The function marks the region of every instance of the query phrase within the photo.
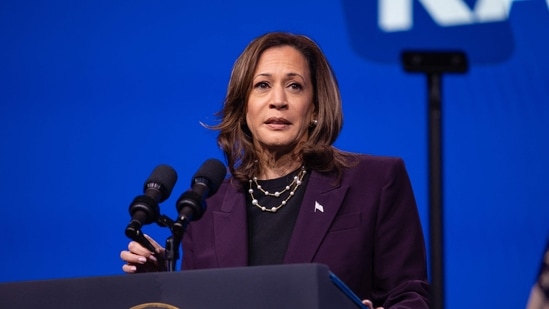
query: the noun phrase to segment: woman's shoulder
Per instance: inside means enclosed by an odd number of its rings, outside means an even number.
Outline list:
[[[389,156],[369,154],[357,153],[347,152],[343,154],[343,155],[350,168],[351,167],[380,168],[387,168],[397,166],[404,166],[404,162],[402,158],[397,156]]]
[[[350,164],[343,170],[342,181],[344,183],[367,184],[373,186],[378,185],[382,185],[396,181],[404,180],[408,179],[408,173],[404,161],[401,157],[354,153],[349,153],[346,160]]]

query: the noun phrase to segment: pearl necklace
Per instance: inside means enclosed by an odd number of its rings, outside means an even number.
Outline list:
[[[248,191],[252,200],[252,204],[257,207],[263,211],[275,213],[282,207],[287,204],[290,198],[294,196],[297,189],[302,183],[303,178],[306,174],[306,170],[303,165],[300,172],[295,176],[293,178],[292,182],[288,185],[281,192],[277,191],[273,193],[265,190],[259,185],[255,176],[249,180],[250,187]],[[257,189],[261,191],[265,196],[269,196],[277,198],[283,193],[290,190],[288,197],[282,201],[280,205],[270,208],[260,205],[257,199],[253,196],[254,190],[251,186],[255,183]]]

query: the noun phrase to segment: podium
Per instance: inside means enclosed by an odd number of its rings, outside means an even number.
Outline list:
[[[64,308],[115,309],[155,309],[159,308],[170,309],[206,309],[215,308],[230,309],[234,308],[243,309],[284,309],[288,308],[349,309],[366,308],[359,303],[359,299],[336,277],[330,272],[327,266],[320,264],[287,264],[285,265],[259,266],[135,274],[125,274],[110,276],[62,279],[4,283],[0,283],[0,308],[28,308],[59,309]]]

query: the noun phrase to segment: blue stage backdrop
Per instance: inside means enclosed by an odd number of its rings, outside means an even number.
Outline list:
[[[224,158],[216,145],[216,133],[201,127],[200,122],[215,124],[214,112],[220,109],[233,61],[251,39],[268,31],[280,30],[306,34],[321,44],[338,76],[344,101],[345,125],[336,146],[349,151],[403,157],[410,173],[427,239],[428,235],[427,175],[426,82],[424,76],[404,73],[397,55],[404,49],[462,49],[470,55],[471,67],[466,75],[445,75],[443,84],[444,193],[447,308],[524,308],[548,234],[549,148],[549,0],[498,1],[474,0],[283,1],[273,2],[241,1],[66,1],[25,1],[5,0],[0,3],[0,184],[1,208],[0,243],[1,249],[0,278],[1,282],[122,274],[119,252],[128,245],[123,231],[129,220],[128,206],[154,167],[162,163],[172,165],[180,176],[171,197],[161,205],[161,212],[174,218],[176,198],[190,187],[190,178],[206,158]],[[169,231],[152,224],[142,229],[164,243]]]

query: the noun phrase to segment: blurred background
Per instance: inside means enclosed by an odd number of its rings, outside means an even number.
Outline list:
[[[1,282],[122,274],[119,252],[128,246],[124,230],[130,219],[128,208],[134,196],[142,194],[143,183],[157,164],[170,164],[180,176],[171,197],[161,205],[161,212],[174,219],[176,199],[189,188],[192,175],[207,158],[224,159],[216,144],[216,133],[203,128],[200,123],[216,124],[214,113],[221,108],[232,64],[249,41],[265,32],[278,30],[306,34],[322,47],[337,74],[344,102],[345,125],[336,146],[349,151],[403,157],[410,173],[427,241],[428,237],[427,128],[427,88],[425,75],[405,73],[398,57],[402,50],[464,50],[469,56],[470,68],[467,74],[443,76],[444,203],[446,304],[451,309],[473,306],[493,308],[524,308],[549,232],[549,205],[547,201],[549,162],[549,0],[468,0],[288,1],[268,2],[246,1],[103,1],[26,1],[4,0],[0,2],[0,206]],[[170,235],[168,230],[153,224],[142,228],[162,243]]]

